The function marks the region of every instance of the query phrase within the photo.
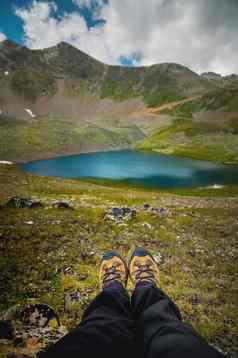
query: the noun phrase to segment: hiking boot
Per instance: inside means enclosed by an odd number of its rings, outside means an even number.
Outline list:
[[[142,248],[136,248],[133,252],[129,260],[128,266],[129,270],[130,276],[134,284],[136,284],[140,282],[150,282],[159,287],[159,270],[157,265],[153,257],[146,249]]]
[[[114,282],[118,282],[120,283],[125,287],[127,282],[128,276],[128,271],[127,266],[126,264],[117,251],[108,251],[103,255],[99,271],[99,280],[100,288],[102,289]]]

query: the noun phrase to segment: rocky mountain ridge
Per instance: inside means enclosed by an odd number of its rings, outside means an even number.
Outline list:
[[[141,97],[146,105],[152,106],[171,101],[181,99],[189,95],[200,93],[213,88],[210,82],[183,66],[172,63],[165,63],[146,67],[130,68],[106,65],[94,59],[68,44],[63,42],[53,47],[42,50],[31,50],[9,41],[4,41],[0,47],[0,68],[2,89],[6,84],[11,94],[24,103],[36,104],[45,96],[44,100],[48,102],[61,91],[60,96],[65,97],[76,97],[79,101],[82,94],[95,97],[98,102],[106,98],[121,102],[137,97]],[[0,96],[0,103],[7,102],[9,96],[2,90]],[[11,113],[14,117],[18,117],[19,113]],[[66,91],[62,94],[62,85]],[[5,114],[8,115],[7,105]]]
[[[216,86],[221,88],[228,87],[232,88],[233,87],[237,88],[238,86],[238,76],[237,74],[233,74],[225,76],[212,72],[205,72],[207,73],[202,73],[201,76],[206,79],[212,83]]]
[[[237,134],[238,90],[236,85],[237,75],[223,77],[211,73],[200,75],[181,65],[173,63],[164,63],[146,67],[126,67],[105,65],[64,42],[44,50],[32,50],[9,41],[0,42],[0,124],[2,136],[0,144],[1,160],[24,161],[87,151],[109,150],[139,147],[178,154],[182,151],[182,155],[188,155],[186,143],[193,148],[188,154],[203,159],[223,161],[237,161]],[[223,134],[219,141],[221,157],[217,158],[215,145],[216,141],[210,141],[211,136]],[[160,131],[168,129],[168,139],[161,141]],[[211,155],[207,158],[205,154],[210,152],[209,147],[213,146]],[[174,147],[174,143],[179,145],[179,153]],[[201,148],[204,149],[202,156],[198,154]],[[190,133],[196,134],[192,138]]]

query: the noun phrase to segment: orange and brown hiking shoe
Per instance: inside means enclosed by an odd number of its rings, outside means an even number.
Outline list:
[[[108,251],[103,255],[101,264],[99,270],[99,280],[100,288],[102,289],[106,287],[108,285],[116,281],[119,282],[125,287],[127,282],[128,276],[128,271],[127,266],[126,264],[117,251]]]
[[[154,259],[153,257],[146,249],[142,248],[136,248],[133,252],[129,260],[128,265],[130,276],[134,284],[136,284],[140,282],[150,282],[154,284],[158,287],[159,287],[159,270],[157,264]]]

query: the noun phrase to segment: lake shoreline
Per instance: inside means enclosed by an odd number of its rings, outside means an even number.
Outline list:
[[[222,160],[211,159],[209,156],[207,157],[203,155],[193,155],[189,152],[183,152],[183,156],[178,153],[169,152],[161,150],[149,149],[137,147],[119,147],[117,148],[94,149],[81,151],[75,150],[65,150],[57,152],[51,152],[38,156],[36,156],[30,159],[7,159],[3,158],[2,160],[6,161],[10,161],[16,164],[26,164],[32,162],[41,160],[45,160],[63,157],[84,154],[93,153],[106,152],[110,151],[117,152],[123,150],[134,150],[139,152],[143,152],[152,153],[174,157],[180,159],[191,159],[199,161],[204,161],[213,163],[218,164],[232,166],[238,166],[238,161],[229,161],[229,162]]]
[[[50,177],[58,177],[64,179],[73,179],[90,182],[115,186],[124,186],[156,190],[170,190],[188,189],[192,190],[201,187],[213,190],[218,187],[222,186],[237,185],[238,170],[238,166],[227,166],[212,162],[181,158],[174,156],[145,151],[131,150],[118,150],[116,151],[108,151],[92,152],[55,157],[50,159],[33,161],[18,165],[22,170],[35,174]]]

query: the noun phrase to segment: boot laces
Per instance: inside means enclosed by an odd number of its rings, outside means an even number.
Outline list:
[[[135,279],[140,281],[141,280],[146,280],[153,281],[155,278],[155,276],[153,268],[151,268],[151,264],[138,264],[137,267],[138,267],[135,274]],[[141,275],[146,274],[144,277]]]
[[[117,268],[118,266],[119,265],[115,264],[111,266],[113,267],[105,268],[105,272],[103,276],[103,282],[104,284],[109,282],[112,281],[117,280],[121,280],[121,275],[118,269]]]

